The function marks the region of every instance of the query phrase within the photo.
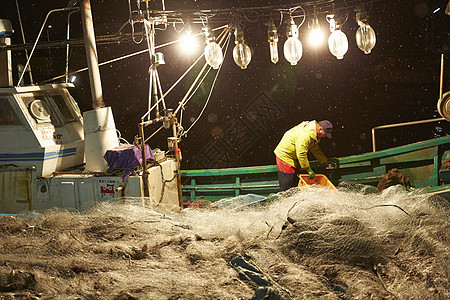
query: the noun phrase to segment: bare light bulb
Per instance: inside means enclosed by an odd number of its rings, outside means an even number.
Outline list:
[[[298,29],[292,17],[290,23],[287,27],[287,34],[288,38],[285,43],[284,46],[284,55],[287,61],[288,60],[291,64],[292,65],[296,65],[299,60],[301,59],[303,50],[302,45],[298,38]]]
[[[209,26],[204,26],[206,27],[203,27],[202,31],[205,36],[206,40],[206,44],[207,44],[204,50],[205,59],[208,64],[209,65],[214,69],[218,69],[221,64],[223,61],[223,55],[221,47],[215,42],[215,38]]]
[[[240,28],[236,28],[235,33],[235,44],[236,44],[233,50],[233,58],[236,64],[242,68],[240,69],[246,69],[251,60],[251,51],[249,47],[245,43],[243,32]]]
[[[356,33],[356,41],[357,45],[365,54],[369,54],[374,47],[376,42],[376,37],[375,32],[372,27],[368,23],[368,17],[367,12],[362,9],[358,9],[356,15],[356,21],[359,27]]]
[[[198,46],[196,41],[189,31],[188,32],[187,30],[185,35],[182,39],[180,45],[181,50],[190,54],[194,53],[197,50]]]
[[[342,59],[348,50],[348,40],[345,34],[339,29],[331,33],[328,40],[329,49],[332,54],[338,58],[336,59]]]
[[[312,45],[316,47],[320,45],[323,41],[323,33],[319,30],[321,29],[312,29],[309,36],[309,40]]]
[[[316,47],[323,43],[324,35],[322,31],[321,31],[319,23],[317,18],[316,16],[314,20],[313,18],[313,24],[312,22],[311,29],[309,35],[309,41],[312,46]]]
[[[270,52],[271,61],[275,64],[279,61],[278,48],[278,37],[277,30],[274,23],[272,18],[268,24],[268,40]]]
[[[269,44],[270,52],[271,61],[275,64],[279,61],[278,48],[277,43],[275,42]]]
[[[239,44],[236,44],[233,50],[233,57],[236,64],[242,68],[240,69],[246,69],[251,60],[251,51],[247,44],[241,43],[237,43]]]
[[[223,55],[221,47],[215,42],[212,42],[208,43],[204,50],[205,58],[207,63],[214,69],[218,69],[220,65],[223,61]]]
[[[375,32],[371,26],[362,22],[360,22],[360,26],[356,33],[356,41],[357,45],[365,54],[369,54],[374,47],[376,42],[376,36]]]
[[[331,34],[328,39],[328,44],[330,52],[339,59],[343,59],[343,57],[346,53],[348,50],[348,40],[345,34],[341,31],[340,26],[336,22],[334,18],[334,15],[329,15],[329,17],[331,17],[329,21],[330,23],[330,28]]]

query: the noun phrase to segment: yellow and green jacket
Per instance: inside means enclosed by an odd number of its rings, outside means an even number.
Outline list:
[[[305,121],[285,132],[274,152],[279,159],[293,166],[298,166],[299,164],[301,168],[309,168],[310,166],[307,155],[309,149],[320,163],[327,162],[327,158],[319,147],[320,138],[317,138],[316,131],[316,121]]]

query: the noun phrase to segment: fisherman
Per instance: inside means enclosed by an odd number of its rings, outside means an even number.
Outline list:
[[[281,192],[298,185],[299,178],[296,174],[300,172],[299,168],[306,170],[310,179],[314,178],[315,174],[310,165],[307,154],[309,150],[313,153],[317,160],[321,163],[326,163],[329,161],[320,148],[319,145],[320,138],[324,137],[331,138],[331,134],[333,126],[330,121],[326,120],[318,122],[314,120],[312,121],[305,121],[285,132],[281,140],[275,150],[278,177]]]

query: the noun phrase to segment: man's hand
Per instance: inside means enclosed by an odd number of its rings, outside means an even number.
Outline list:
[[[326,168],[328,170],[332,170],[336,169],[336,164],[332,163],[327,163]]]
[[[309,168],[307,171],[308,175],[309,175],[309,179],[313,179],[315,178],[315,174],[313,170],[311,169],[313,168]]]
[[[338,159],[334,158],[329,158],[327,162],[327,164],[326,168],[329,169],[336,169],[337,166],[339,162]]]

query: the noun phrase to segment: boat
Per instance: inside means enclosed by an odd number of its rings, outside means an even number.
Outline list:
[[[378,183],[386,173],[395,168],[406,175],[414,188],[414,194],[434,194],[450,200],[450,169],[441,168],[443,162],[450,157],[450,136],[447,136],[368,153],[337,158],[335,168],[331,170],[312,160],[311,165],[313,169],[328,176],[333,185],[340,186],[360,184],[372,187],[371,191],[375,192]],[[279,192],[276,165],[221,169],[187,170],[182,170],[181,174],[183,181],[183,198],[185,202],[194,202],[205,199],[215,201],[225,198],[236,197],[247,194],[255,194],[265,196]]]
[[[6,49],[0,50],[2,74],[0,84],[0,136],[4,142],[0,146],[0,213],[15,214],[30,211],[41,212],[51,208],[58,208],[78,211],[90,207],[101,201],[107,201],[137,198],[144,206],[159,205],[171,210],[177,211],[181,208],[178,181],[173,179],[180,173],[176,159],[167,155],[163,152],[153,153],[145,143],[137,144],[119,144],[112,109],[103,102],[98,66],[90,5],[88,0],[80,4],[82,11],[82,20],[91,82],[92,110],[81,112],[76,101],[70,94],[70,89],[75,87],[69,82],[50,84],[22,86],[23,72],[17,84],[13,85],[11,50]],[[0,23],[0,42],[4,45],[10,45],[13,31],[10,21],[2,19]],[[80,11],[79,7],[72,6],[54,10],[48,13],[60,11]],[[24,70],[28,69],[30,59],[39,40],[39,36],[35,42]],[[132,172],[136,166],[145,166],[138,172]],[[147,164],[148,158],[152,158],[152,164]]]
[[[188,96],[184,98],[175,110],[157,108],[165,100],[159,84],[157,67],[165,62],[163,56],[155,51],[154,36],[154,25],[167,24],[168,12],[147,10],[138,19],[149,28],[150,79],[149,109],[141,118],[139,137],[133,144],[119,144],[112,109],[103,102],[92,19],[89,1],[82,1],[78,7],[75,1],[70,1],[68,6],[51,12],[81,12],[92,99],[92,110],[81,112],[70,92],[75,84],[68,82],[23,86],[23,77],[29,70],[29,63],[45,24],[45,20],[17,84],[12,83],[11,51],[10,38],[13,32],[10,22],[1,19],[0,27],[0,56],[2,63],[0,80],[0,136],[3,142],[0,146],[0,213],[21,213],[27,211],[42,211],[55,207],[67,209],[80,210],[99,202],[117,200],[123,202],[136,198],[145,206],[160,205],[175,211],[182,209],[184,203],[194,203],[200,199],[211,201],[248,194],[266,196],[279,192],[275,165],[220,169],[182,170],[180,166],[181,154],[178,144],[180,140],[176,115],[183,108]],[[332,171],[314,161],[311,166],[320,173],[327,175],[335,187],[345,183],[376,185],[383,175],[393,168],[397,168],[410,178],[416,193],[436,194],[448,199],[450,195],[450,170],[440,168],[443,162],[450,157],[450,135],[439,138],[369,153],[338,158],[336,166]],[[173,137],[168,138],[168,151],[150,152],[146,145],[147,139],[143,128],[156,123],[173,130]],[[442,96],[442,91],[438,106],[442,119],[430,120],[449,120],[448,93]],[[211,45],[215,43],[214,36],[205,31]],[[155,106],[159,111],[151,115]]]

